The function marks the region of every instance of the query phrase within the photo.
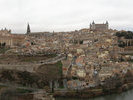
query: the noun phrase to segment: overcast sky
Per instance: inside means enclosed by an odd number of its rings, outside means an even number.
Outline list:
[[[31,27],[31,31],[33,32],[40,31],[69,31],[84,28],[88,28],[90,23],[94,20],[97,23],[102,23],[108,20],[111,28],[122,29],[133,30],[133,1],[131,0],[0,0],[0,28],[2,28],[6,27],[12,29],[13,34],[14,33],[25,33],[26,31],[27,23],[29,22]]]

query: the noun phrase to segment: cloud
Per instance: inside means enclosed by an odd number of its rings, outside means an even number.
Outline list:
[[[111,27],[119,29],[131,29],[132,31],[133,21],[133,11],[132,13],[133,5],[132,7],[133,1],[129,0],[0,0],[0,10],[1,14],[0,19],[0,28],[1,28],[5,27],[10,28],[16,33],[24,33],[26,32],[26,28],[27,22],[29,22],[31,26],[31,30],[34,31],[69,31],[77,29],[85,28],[89,27],[89,23],[93,21],[94,20],[98,23],[102,23],[106,21],[107,19],[109,22]]]

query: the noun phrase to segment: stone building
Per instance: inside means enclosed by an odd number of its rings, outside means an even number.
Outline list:
[[[1,45],[6,46],[12,46],[13,45],[13,41],[12,38],[8,37],[10,36],[5,37],[1,36],[0,39],[0,46],[3,46]]]
[[[95,31],[93,30],[98,31],[105,31],[109,29],[109,24],[107,20],[106,23],[100,24],[95,24],[94,20],[90,25],[90,30],[91,30]]]
[[[1,29],[0,32],[0,46],[4,45],[11,46],[12,46],[12,38],[10,38],[11,36],[11,30],[7,30],[5,27],[5,29]]]
[[[18,46],[22,45],[23,41],[24,43],[25,35],[19,34],[11,34],[11,30],[7,30],[5,27],[4,31],[2,28],[0,31],[0,46],[6,46],[10,47],[14,46]]]

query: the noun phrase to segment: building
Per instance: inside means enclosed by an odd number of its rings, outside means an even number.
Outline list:
[[[109,29],[109,24],[107,20],[106,23],[100,24],[95,24],[94,20],[90,25],[90,30],[97,31],[105,31]]]
[[[10,38],[11,36],[11,30],[7,30],[5,27],[5,29],[1,29],[0,32],[0,46],[6,46],[4,45],[11,46],[12,46],[12,38]]]
[[[11,30],[7,30],[5,27],[5,29],[1,29],[0,32],[0,47],[5,46],[11,47],[16,46],[21,46],[23,44],[25,37],[25,35],[21,34],[11,34]]]

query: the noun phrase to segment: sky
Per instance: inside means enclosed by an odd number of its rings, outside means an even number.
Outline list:
[[[133,6],[133,1],[131,0],[0,0],[0,28],[4,28],[11,29],[13,34],[14,33],[26,33],[27,23],[29,23],[31,28],[31,31],[34,32],[51,31],[49,32],[56,31],[67,31],[78,30],[84,28],[89,28],[90,23],[94,20],[96,24],[97,23],[102,23],[108,21],[109,23],[110,28],[114,29],[123,30],[133,30],[133,10],[132,12]]]

